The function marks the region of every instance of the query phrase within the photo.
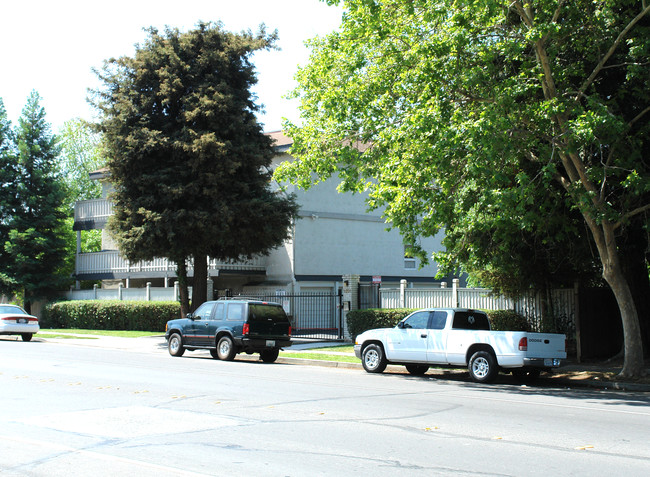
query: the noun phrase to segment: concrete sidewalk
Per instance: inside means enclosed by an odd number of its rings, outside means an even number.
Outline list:
[[[650,369],[647,369],[647,377],[635,382],[618,378],[622,363],[609,364],[599,363],[578,363],[569,361],[567,365],[557,369],[551,374],[543,373],[539,381],[539,385],[549,385],[568,388],[579,387],[636,392],[650,392]],[[93,347],[147,353],[158,353],[167,355],[167,343],[163,334],[149,337],[127,338],[98,335],[86,335],[74,334],[78,339],[40,337],[36,333],[34,341],[61,343],[77,346]],[[305,359],[297,357],[284,357],[281,352],[278,363],[358,369],[363,370],[360,362],[354,363],[313,359]],[[294,340],[294,345],[284,351],[299,354],[304,353],[319,354],[318,348],[335,346],[343,343],[321,342],[309,340]],[[463,379],[468,370],[460,369],[431,368],[427,374],[450,379]],[[404,373],[404,366],[389,366],[386,372]],[[239,354],[236,359],[259,360],[258,355]],[[325,354],[338,354],[330,351]],[[353,356],[353,353],[341,353]],[[42,334],[47,335],[46,329]]]

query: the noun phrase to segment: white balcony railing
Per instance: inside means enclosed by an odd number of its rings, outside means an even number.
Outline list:
[[[109,216],[113,214],[113,204],[109,200],[103,199],[94,199],[75,202],[74,215],[75,222],[89,220],[107,219]]]
[[[175,274],[177,264],[165,258],[157,258],[151,261],[132,263],[120,256],[117,250],[110,250],[94,253],[81,253],[76,256],[76,275],[101,274],[114,274],[127,276],[132,273],[168,273]],[[93,199],[76,202],[74,213],[75,222],[80,222],[92,220],[97,221],[106,220],[113,212],[113,205],[111,201],[104,199]],[[266,271],[266,257],[258,257],[253,259],[244,261],[220,261],[209,259],[208,266],[209,271],[228,270],[253,271]],[[191,270],[193,264],[189,263],[187,267]]]
[[[86,253],[78,254],[76,262],[76,275],[99,274],[111,273],[120,275],[126,275],[133,273],[168,272],[172,274],[176,272],[176,264],[166,258],[157,258],[151,261],[132,263],[120,256],[118,251],[101,251],[103,252]],[[208,269],[213,271],[224,270],[259,271],[265,271],[266,267],[266,257],[257,257],[250,260],[235,262],[227,262],[210,259],[208,263]],[[192,264],[188,264],[190,270]]]

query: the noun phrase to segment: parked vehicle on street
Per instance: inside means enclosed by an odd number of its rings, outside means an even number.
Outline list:
[[[473,381],[484,383],[493,381],[500,370],[510,372],[521,380],[530,380],[538,377],[541,371],[560,366],[566,358],[566,337],[562,334],[554,334],[507,331],[492,331],[486,312],[468,309],[445,309],[431,308],[416,311],[405,318],[394,328],[368,330],[356,337],[354,350],[357,357],[361,359],[364,369],[371,373],[382,373],[388,364],[404,365],[411,374],[422,375],[432,366],[467,367]]]
[[[213,357],[227,361],[233,360],[236,354],[243,352],[248,354],[259,353],[262,361],[270,363],[277,359],[280,349],[291,346],[291,324],[284,310],[280,304],[244,298],[233,298],[205,302],[193,313],[189,313],[185,318],[167,321],[165,336],[168,342],[168,350],[171,355],[179,357],[187,350],[208,349]]]
[[[23,341],[30,341],[35,333],[40,330],[39,322],[37,317],[29,314],[19,306],[6,304],[0,304],[0,335],[20,335]]]

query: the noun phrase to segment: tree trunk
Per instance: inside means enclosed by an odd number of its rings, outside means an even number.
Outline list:
[[[193,310],[203,303],[207,300],[207,255],[194,255],[194,272],[193,289],[191,306]]]
[[[576,203],[585,219],[595,241],[603,268],[603,277],[607,282],[615,295],[621,314],[624,336],[625,358],[621,376],[630,377],[637,377],[645,375],[643,356],[643,347],[638,315],[629,284],[622,269],[615,232],[617,226],[603,218],[600,223],[591,210],[580,203],[579,198]],[[577,152],[570,152],[573,148],[567,144],[560,150],[559,155],[567,177],[559,177],[560,182],[570,196],[576,197],[573,187],[577,185],[591,197],[592,204],[601,215],[606,216],[606,199],[601,188],[596,185],[589,176],[586,164]],[[548,100],[554,100],[558,97],[553,76],[553,69],[546,48],[544,38],[540,38],[534,44],[537,60],[543,72],[541,84],[544,96]],[[559,129],[557,137],[569,137],[573,135],[567,113],[559,112],[554,118]],[[514,4],[523,21],[532,29],[534,25],[533,10],[517,0]],[[591,84],[593,77],[585,81],[585,85]],[[600,69],[600,65],[593,73],[594,77]],[[629,27],[642,17],[638,16]]]
[[[648,248],[648,237],[641,221],[637,220],[626,227],[627,231],[624,243],[620,243],[621,261],[623,272],[629,284],[639,319],[645,355],[647,358],[650,353],[650,282],[647,265],[649,256],[647,252]]]
[[[182,257],[176,260],[177,266],[177,275],[179,284],[179,288],[181,311],[181,317],[185,317],[190,310],[189,296],[188,287],[187,270],[185,258]]]
[[[640,377],[645,375],[642,338],[637,311],[629,284],[623,271],[618,251],[618,247],[613,224],[604,221],[598,226],[588,215],[584,214],[589,226],[592,231],[603,266],[603,276],[613,292],[620,310],[624,337],[624,364],[619,376],[628,377]]]
[[[627,282],[621,270],[605,273],[604,277],[613,291],[617,301],[621,314],[624,336],[624,365],[619,375],[626,377],[637,377],[645,375],[642,340],[638,316],[631,291]]]

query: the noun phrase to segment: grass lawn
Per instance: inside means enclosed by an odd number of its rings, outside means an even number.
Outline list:
[[[42,329],[36,336],[47,338],[93,339],[92,336],[75,336],[78,335],[88,335],[107,336],[132,338],[152,336],[162,336],[164,332],[125,331],[119,330],[98,330],[76,329]]]
[[[154,336],[162,336],[164,332],[121,331],[107,330],[69,329],[41,329],[36,335],[37,337],[55,339],[98,339],[98,336],[107,336],[132,338]],[[288,351],[282,351],[280,356],[285,357],[308,359],[327,361],[332,361],[356,363],[361,362],[354,356],[353,345],[340,345],[306,350],[301,352],[293,351],[289,348]]]
[[[360,360],[353,356],[349,356],[337,354],[318,353],[306,352],[293,352],[289,351],[287,352],[281,352],[280,357],[308,359],[326,361],[348,362],[353,363],[360,363]]]
[[[338,346],[326,347],[318,348],[314,348],[313,351],[324,352],[335,352],[350,353],[354,353],[354,350],[352,345],[340,345]]]

